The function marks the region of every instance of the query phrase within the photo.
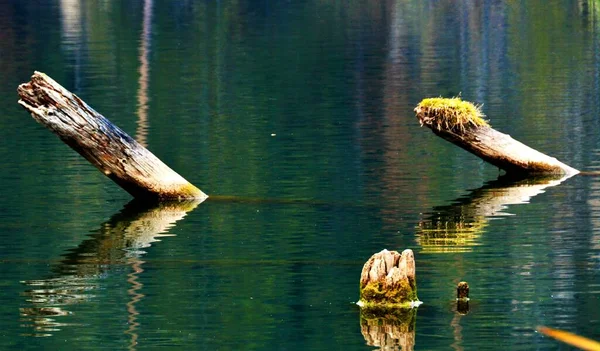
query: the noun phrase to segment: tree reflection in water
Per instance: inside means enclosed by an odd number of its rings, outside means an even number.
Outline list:
[[[509,205],[526,204],[535,196],[544,192],[546,188],[558,185],[570,177],[555,178],[540,178],[518,179],[502,176],[496,180],[492,181],[477,189],[472,191],[468,195],[459,198],[449,205],[435,207],[420,220],[416,232],[417,243],[421,246],[423,252],[435,253],[450,252],[467,252],[479,244],[480,237],[484,233],[490,218],[511,215],[505,211]]]
[[[23,293],[29,305],[20,309],[22,325],[33,330],[24,334],[37,337],[50,336],[61,328],[72,324],[58,320],[71,314],[67,306],[89,302],[94,299],[93,291],[102,287],[101,279],[107,275],[118,273],[126,268],[131,271],[127,274],[127,281],[130,285],[128,292],[130,299],[126,307],[128,315],[128,329],[124,332],[131,336],[130,349],[134,349],[137,342],[136,328],[140,325],[136,304],[145,297],[141,292],[143,286],[139,281],[139,276],[143,271],[143,262],[140,258],[144,255],[143,249],[149,247],[161,237],[170,236],[167,231],[198,205],[201,201],[173,202],[165,202],[157,204],[148,204],[134,199],[118,213],[113,216],[78,246],[65,254],[63,259],[52,270],[52,276],[45,279],[22,281],[29,289]]]

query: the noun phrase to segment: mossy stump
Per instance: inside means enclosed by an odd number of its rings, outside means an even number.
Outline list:
[[[376,315],[381,314],[392,314],[396,311],[411,308],[417,306],[421,303],[418,299],[417,294],[415,266],[414,254],[411,249],[406,249],[401,254],[396,251],[383,250],[373,255],[365,264],[362,270],[360,282],[360,299],[358,304],[363,310]]]
[[[479,107],[459,98],[443,98],[428,98],[421,101],[414,110],[421,125],[430,128],[433,133],[481,158],[485,161],[503,170],[508,174],[517,176],[530,175],[576,175],[579,171],[551,157],[531,148],[507,135],[494,130],[485,119]]]

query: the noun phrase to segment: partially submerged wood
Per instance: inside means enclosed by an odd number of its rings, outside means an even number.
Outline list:
[[[576,175],[579,171],[557,160],[527,146],[505,134],[496,131],[485,121],[479,108],[470,103],[457,98],[429,98],[421,101],[415,109],[416,114],[421,124],[431,129],[433,133],[472,153],[509,174],[517,175],[544,174],[553,174]]]
[[[457,300],[469,301],[469,286],[467,282],[462,281],[458,283],[457,288]]]
[[[457,287],[456,310],[458,314],[464,315],[468,314],[469,310],[469,286],[467,282],[462,281],[458,283]]]
[[[78,97],[41,72],[35,72],[30,82],[19,85],[18,92],[20,97],[19,104],[29,111],[34,119],[58,135],[60,139],[84,157],[103,173],[136,198],[167,199],[206,199],[207,195],[186,180],[166,165],[159,159],[127,134],[89,106]]]
[[[406,249],[401,254],[396,251],[383,250],[373,255],[364,265],[361,273],[360,286],[360,298],[358,305],[364,309],[389,313],[394,310],[410,308],[417,306],[421,303],[417,297],[416,276],[414,255],[411,249]]]

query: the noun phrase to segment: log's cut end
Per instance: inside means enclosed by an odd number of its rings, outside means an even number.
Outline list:
[[[474,127],[489,126],[479,106],[477,106],[458,97],[450,98],[440,98],[427,98],[421,101],[414,110],[421,125],[426,125],[433,129],[442,130],[464,130],[465,128]]]
[[[414,255],[411,249],[406,249],[401,254],[396,251],[392,251],[384,250],[373,255],[365,264],[362,270],[360,284],[360,299],[358,304],[361,308],[377,312],[389,313],[398,310],[416,307],[421,304],[417,296],[415,265]]]

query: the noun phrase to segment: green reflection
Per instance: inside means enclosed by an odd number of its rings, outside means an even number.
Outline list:
[[[130,335],[130,350],[138,343],[136,330],[140,323],[136,305],[144,296],[141,291],[143,287],[138,276],[144,271],[142,257],[145,253],[144,249],[166,236],[172,236],[167,232],[189,212],[193,210],[201,201],[151,203],[134,200],[125,205],[123,209],[101,225],[92,235],[78,246],[66,253],[60,263],[52,269],[53,276],[43,279],[22,281],[29,288],[22,293],[29,305],[20,309],[22,326],[33,330],[23,334],[37,337],[50,336],[61,328],[71,324],[59,322],[56,318],[72,314],[67,306],[88,302],[94,299],[93,291],[103,287],[100,279],[124,266],[129,267],[130,271],[127,275],[129,301],[126,304],[128,326],[124,333]]]
[[[477,189],[472,191],[468,195],[459,198],[449,205],[435,207],[420,220],[417,227],[416,236],[417,243],[421,246],[423,252],[437,253],[448,252],[471,252],[473,247],[479,245],[481,235],[484,233],[490,219],[494,217],[512,215],[505,211],[509,205],[526,204],[535,196],[544,192],[546,188],[558,185],[571,176],[559,178],[555,177],[533,178],[522,179],[502,176],[496,180],[492,181]]]

